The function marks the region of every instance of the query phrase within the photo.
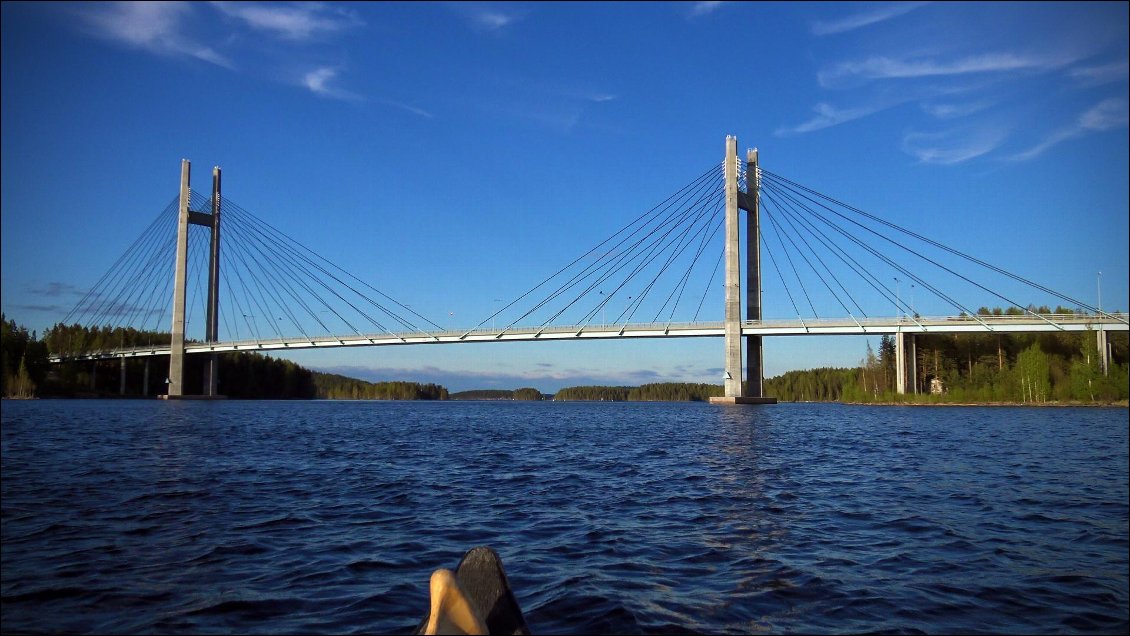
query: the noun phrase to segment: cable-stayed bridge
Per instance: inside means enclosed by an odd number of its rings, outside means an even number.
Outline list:
[[[756,150],[739,162],[734,137],[726,138],[725,159],[468,329],[448,329],[313,251],[221,194],[219,168],[214,169],[211,197],[190,188],[190,163],[182,162],[181,191],[62,321],[98,330],[100,342],[54,342],[54,361],[122,359],[139,358],[169,356],[169,396],[182,395],[184,355],[211,354],[204,386],[209,396],[218,393],[217,353],[233,351],[269,351],[366,346],[687,337],[725,338],[725,389],[732,402],[762,399],[762,337],[792,335],[895,335],[900,393],[904,392],[916,334],[1094,331],[1106,365],[1106,331],[1127,331],[1127,315],[1106,312],[760,167]],[[922,317],[916,310],[916,294],[952,309],[948,316]],[[1000,289],[1024,289],[1057,306],[1058,311],[1027,305]],[[763,291],[771,293],[775,311],[795,318],[764,319]],[[982,303],[1009,308],[990,312]]]

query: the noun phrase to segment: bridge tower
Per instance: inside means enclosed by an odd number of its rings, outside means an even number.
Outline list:
[[[168,398],[184,397],[183,377],[185,350],[185,302],[187,282],[188,233],[190,225],[200,225],[210,228],[211,241],[210,245],[205,342],[216,342],[218,338],[219,298],[221,171],[218,166],[213,168],[213,185],[210,212],[191,211],[190,161],[182,158],[178,218],[178,228],[174,269],[174,287],[169,370],[168,377]],[[206,366],[204,382],[205,396],[216,397],[218,374],[218,356],[212,353]]]
[[[725,356],[724,397],[711,399],[711,403],[728,404],[775,404],[777,399],[763,396],[763,359],[762,336],[756,335],[745,336],[747,381],[743,391],[742,354],[743,344],[741,306],[740,237],[739,210],[747,211],[746,292],[746,319],[751,320],[762,320],[761,293],[759,204],[760,175],[758,165],[758,151],[754,149],[747,150],[747,185],[745,193],[739,189],[738,172],[737,137],[727,135],[724,165],[725,187]]]

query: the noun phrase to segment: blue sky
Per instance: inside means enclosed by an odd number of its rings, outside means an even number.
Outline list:
[[[138,3],[2,4],[2,304],[7,316],[40,331],[61,318],[176,194],[181,157],[193,160],[194,186],[205,189],[212,164],[224,167],[224,194],[326,257],[445,327],[470,327],[720,161],[726,134],[738,135],[739,151],[758,146],[763,167],[1093,305],[1101,279],[1103,308],[1128,309],[1127,3],[456,3],[410,4]],[[439,381],[453,389],[534,386],[549,392],[567,384],[675,380],[719,382],[722,342],[709,340],[401,347],[294,354],[302,365],[375,379]],[[766,342],[766,371],[856,364],[866,351],[864,338],[792,338]],[[903,282],[899,291],[924,315],[951,315],[952,308]],[[780,289],[765,281],[765,318],[796,317]],[[1058,300],[1001,281],[987,283],[1024,302],[1054,306]],[[972,307],[1002,304],[973,290],[963,297]],[[871,316],[895,313],[872,304]],[[710,317],[721,316],[720,294]]]

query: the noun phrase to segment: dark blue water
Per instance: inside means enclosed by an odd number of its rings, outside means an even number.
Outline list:
[[[427,581],[434,568],[452,568],[471,546],[490,545],[500,553],[529,624],[536,633],[645,632],[1127,632],[1128,622],[1128,438],[1126,409],[912,408],[784,404],[770,407],[724,408],[698,404],[542,403],[432,403],[39,401],[2,403],[2,630],[8,632],[324,633],[409,631],[427,610]]]

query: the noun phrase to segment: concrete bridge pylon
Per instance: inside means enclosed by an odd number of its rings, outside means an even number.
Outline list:
[[[221,170],[217,165],[213,170],[213,185],[211,201],[211,211],[205,212],[191,210],[190,161],[182,158],[178,215],[178,228],[176,242],[170,356],[166,399],[186,398],[184,391],[185,325],[185,303],[187,287],[187,269],[189,225],[209,227],[211,240],[210,244],[205,339],[208,343],[218,341],[220,266],[220,246]],[[217,355],[212,353],[206,366],[204,382],[204,389],[206,397],[217,397],[218,369]]]
[[[724,397],[709,400],[718,404],[774,404],[777,399],[763,396],[763,358],[762,335],[742,336],[741,283],[741,258],[739,210],[746,210],[747,232],[745,302],[747,320],[762,320],[761,293],[759,204],[760,176],[757,149],[747,150],[747,184],[744,192],[739,189],[739,168],[736,136],[727,136],[724,164],[725,190],[725,306],[724,321],[725,345]],[[746,350],[746,382],[743,388],[743,339]]]

